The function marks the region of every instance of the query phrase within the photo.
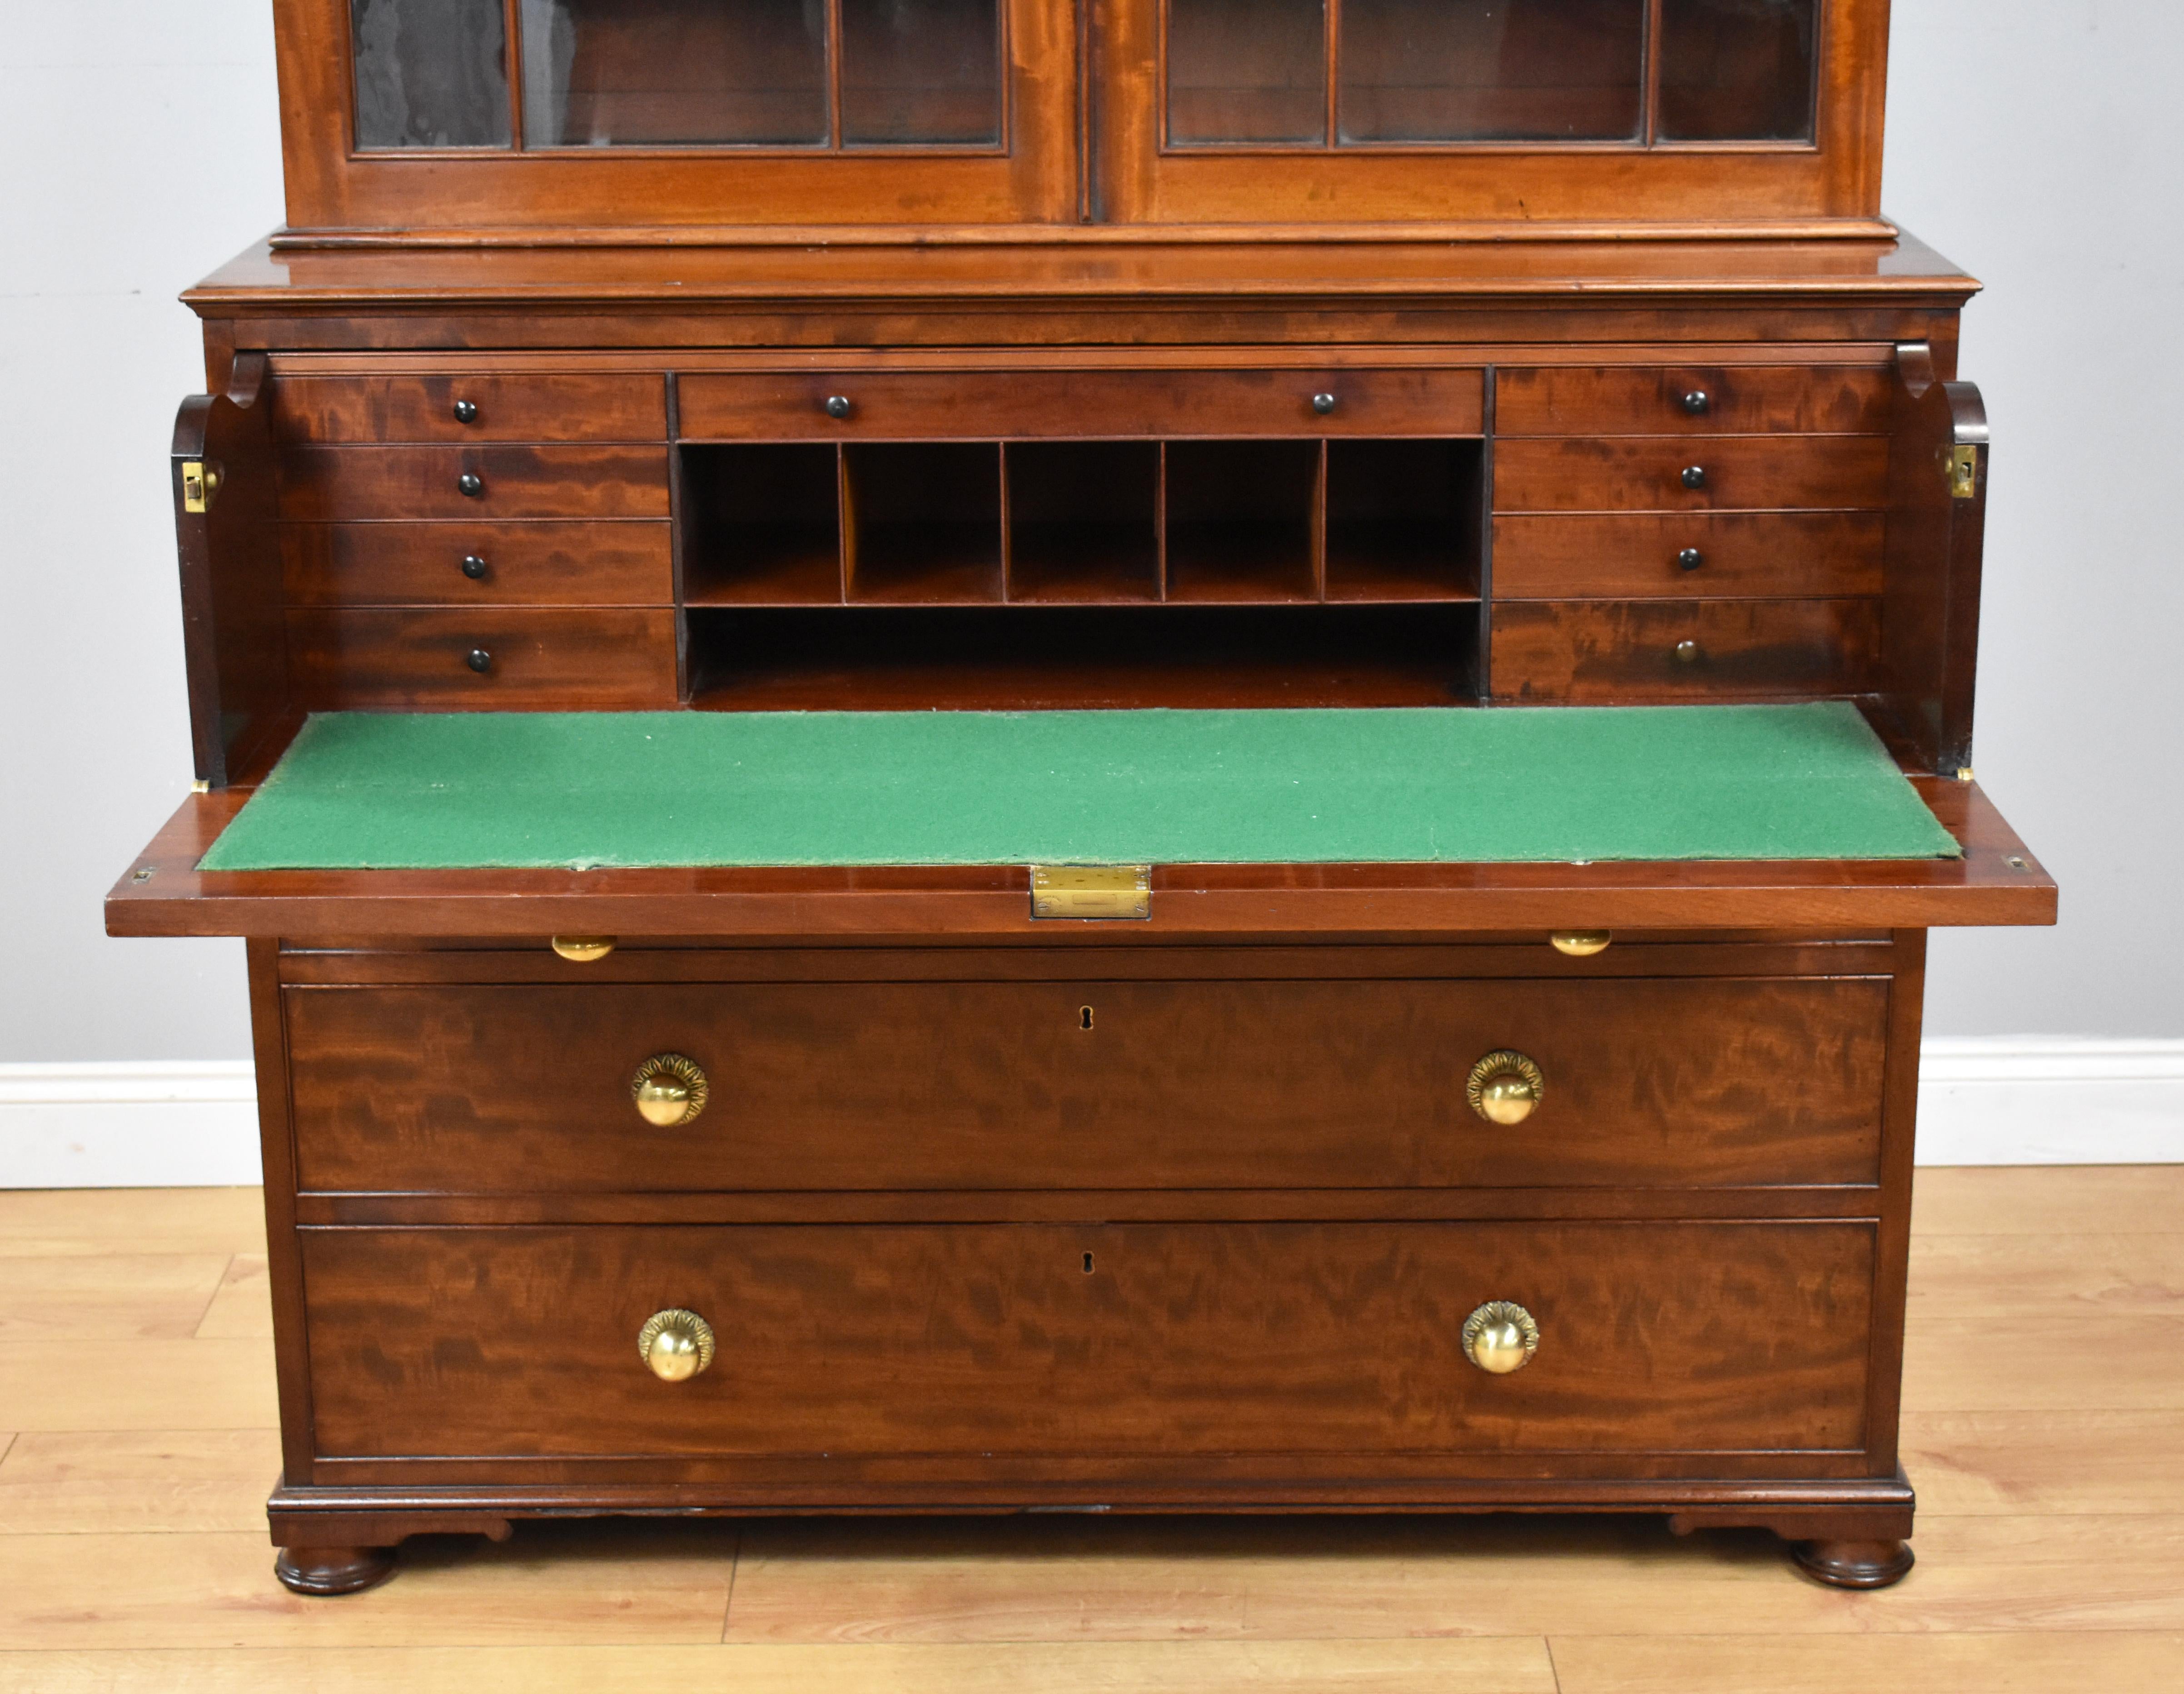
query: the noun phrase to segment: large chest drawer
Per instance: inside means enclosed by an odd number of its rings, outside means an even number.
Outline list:
[[[1728,1450],[1788,1454],[1861,1446],[1874,1248],[1869,1224],[1839,1223],[1155,1225],[303,1230],[314,1427],[322,1456],[824,1455],[837,1463],[860,1455],[1134,1455],[1149,1460],[1260,1452],[1684,1453],[1701,1470]],[[716,1346],[709,1369],[680,1383],[655,1378],[637,1345],[649,1316],[678,1307],[709,1323]],[[1536,1353],[1513,1374],[1489,1374],[1463,1352],[1466,1317],[1492,1300],[1519,1304],[1537,1326]]]
[[[728,983],[290,987],[286,994],[299,1181],[315,1190],[559,1191],[1395,1188],[1419,1186],[1855,1184],[1877,1180],[1888,978],[1739,977],[1605,979]],[[1540,1099],[1521,1123],[1489,1122],[1468,1097],[1474,1066],[1505,1049],[1524,1053],[1540,1073]],[[707,1100],[690,1121],[660,1128],[640,1115],[631,1090],[641,1066],[671,1055],[702,1071]]]

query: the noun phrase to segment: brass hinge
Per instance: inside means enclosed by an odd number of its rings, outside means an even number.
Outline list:
[[[1148,919],[1150,916],[1150,867],[1031,867],[1033,918],[1120,919]]]
[[[183,460],[181,468],[184,512],[192,515],[204,515],[220,486],[220,474],[218,466],[202,460]]]
[[[1975,496],[1978,449],[1975,445],[1957,445],[1951,449],[1947,460],[1947,469],[1953,499],[1970,499]]]

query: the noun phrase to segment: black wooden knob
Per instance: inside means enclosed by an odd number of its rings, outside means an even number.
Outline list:
[[[1686,412],[1694,415],[1703,415],[1710,410],[1711,398],[1708,393],[1701,388],[1686,393],[1682,398],[1682,404]]]
[[[827,398],[823,403],[823,409],[829,416],[838,420],[848,418],[853,410],[852,403],[847,396],[833,395]]]
[[[459,478],[458,486],[461,493],[466,497],[476,498],[481,497],[484,491],[484,484],[482,478],[475,473],[465,472]],[[1687,482],[1691,473],[1686,472]]]
[[[1706,470],[1702,466],[1695,465],[1685,468],[1681,473],[1681,482],[1685,488],[1695,490],[1703,488],[1707,486],[1708,477]]]
[[[474,581],[484,579],[488,572],[488,562],[482,556],[471,553],[463,558],[460,566],[463,575]]]
[[[466,425],[476,422],[479,415],[479,409],[474,402],[465,399],[458,399],[453,404],[453,413],[457,421]]]
[[[1699,569],[1703,562],[1702,555],[1699,549],[1688,547],[1679,551],[1676,562],[1683,571],[1691,571]]]
[[[493,662],[492,655],[488,650],[481,647],[470,649],[465,662],[470,669],[477,673],[482,674],[490,671]]]
[[[1315,413],[1323,415],[1331,414],[1337,406],[1337,396],[1329,393],[1321,393],[1312,395],[1311,404]]]

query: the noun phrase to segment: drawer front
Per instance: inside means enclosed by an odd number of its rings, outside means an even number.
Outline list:
[[[272,421],[277,437],[295,443],[664,442],[666,437],[664,376],[634,373],[603,375],[281,376],[272,386]]]
[[[1590,598],[1830,597],[1878,595],[1881,592],[1885,523],[1880,513],[1694,513],[1684,514],[1497,515],[1493,523],[1493,589],[1497,600]]]
[[[608,709],[673,706],[677,699],[674,615],[671,610],[557,610],[494,607],[465,610],[292,609],[287,614],[290,671],[299,705],[307,710],[423,707],[443,710]],[[487,655],[483,670],[471,667],[471,654]]]
[[[1495,608],[1491,643],[1492,691],[1497,698],[1550,701],[1649,701],[1786,694],[1835,694],[1863,692],[1869,687],[1879,650],[1879,602],[1868,599],[1814,600],[1568,601],[1514,602]]]
[[[284,525],[282,528],[285,598],[292,605],[523,605],[670,606],[674,603],[671,527],[665,522],[545,521]]]
[[[303,1229],[314,1429],[322,1456],[962,1454],[969,1464],[1005,1455],[1574,1452],[1685,1453],[1700,1471],[1722,1452],[1840,1451],[1861,1447],[1874,1251],[1870,1224],[1836,1222],[1607,1224],[1362,1223]],[[1538,1351],[1521,1370],[1494,1376],[1466,1361],[1459,1340],[1467,1314],[1492,1299],[1522,1304],[1538,1324]],[[636,1346],[645,1319],[667,1307],[696,1311],[716,1331],[712,1367],[680,1384],[655,1379]]]
[[[1774,432],[1886,434],[1891,427],[1891,371],[1880,366],[1674,366],[1504,368],[1497,372],[1496,428],[1500,436],[1705,435]]]
[[[1886,978],[1757,978],[1596,980],[965,983],[296,987],[286,991],[299,1182],[318,1190],[842,1190],[1866,1184],[1876,1181],[1888,989]],[[1465,1081],[1477,1060],[1502,1048],[1525,1052],[1545,1074],[1541,1103],[1515,1128],[1489,1123],[1468,1106]],[[640,1065],[660,1053],[685,1056],[705,1071],[710,1099],[688,1125],[656,1129],[633,1106],[630,1085]]]
[[[1128,371],[793,372],[684,376],[678,383],[680,426],[684,439],[842,439],[1152,437],[1464,436],[1481,433],[1484,373],[1478,369],[1200,370]],[[825,410],[830,397],[848,401],[848,415],[838,421]],[[1315,395],[1332,395],[1334,408],[1323,415],[1312,404]]]
[[[1745,437],[1695,441],[1672,437],[1498,442],[1495,454],[1496,511],[1603,511],[1883,508],[1886,504],[1888,443],[1886,438],[1845,436]],[[1686,471],[1702,472],[1698,487],[1685,484]]]
[[[280,515],[304,521],[432,519],[473,521],[519,518],[666,518],[669,515],[667,454],[665,447],[398,447],[299,448],[286,450],[279,463]],[[465,492],[465,477],[476,479],[476,493]]]

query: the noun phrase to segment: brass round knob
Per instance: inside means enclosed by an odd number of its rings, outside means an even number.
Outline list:
[[[1467,1079],[1466,1095],[1472,1110],[1486,1121],[1507,1127],[1524,1121],[1540,1104],[1544,1094],[1544,1075],[1533,1060],[1520,1052],[1505,1049],[1485,1056],[1474,1065]]]
[[[1689,666],[1697,664],[1704,656],[1702,648],[1696,640],[1686,638],[1678,642],[1674,649],[1674,656],[1680,664]]]
[[[639,1333],[638,1346],[640,1357],[659,1379],[671,1383],[685,1381],[705,1371],[713,1362],[716,1342],[712,1328],[702,1317],[687,1309],[671,1308],[656,1312],[645,1322]]]
[[[1507,1374],[1524,1368],[1537,1351],[1540,1334],[1533,1316],[1520,1305],[1496,1299],[1479,1306],[1465,1320],[1460,1336],[1464,1354],[1475,1366],[1490,1374]]]
[[[1605,930],[1555,931],[1549,936],[1551,945],[1558,952],[1572,957],[1591,957],[1604,952],[1613,942],[1612,932]]]
[[[560,957],[571,962],[584,963],[594,962],[611,953],[616,946],[616,938],[609,936],[569,936],[557,935],[551,938],[552,950]]]
[[[663,1053],[647,1059],[638,1069],[631,1083],[632,1098],[640,1115],[656,1127],[671,1128],[688,1123],[702,1113],[709,1100],[709,1082],[699,1064],[680,1054]]]

